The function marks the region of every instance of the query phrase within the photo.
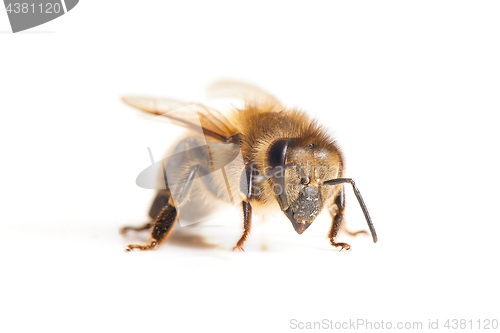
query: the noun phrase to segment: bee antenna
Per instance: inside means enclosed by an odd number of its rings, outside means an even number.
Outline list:
[[[372,237],[374,243],[376,243],[378,239],[376,232],[367,208],[362,197],[360,192],[356,186],[354,181],[350,178],[339,178],[335,179],[329,180],[323,182],[322,185],[338,185],[344,183],[349,183],[352,185],[354,192],[363,212],[371,233]]]

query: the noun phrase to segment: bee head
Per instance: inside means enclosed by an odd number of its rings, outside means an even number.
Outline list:
[[[341,170],[341,158],[340,154],[335,146],[312,142],[300,139],[279,139],[272,144],[268,152],[268,164],[273,172],[270,180],[274,194],[282,210],[291,222],[296,232],[302,234],[311,224],[323,209],[326,201],[333,197],[336,190],[335,186],[321,186],[323,180],[333,179],[339,177]]]

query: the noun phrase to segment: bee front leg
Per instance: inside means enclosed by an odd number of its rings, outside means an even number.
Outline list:
[[[345,208],[345,198],[344,189],[342,185],[341,191],[340,191],[335,198],[334,203],[336,207],[333,211],[329,209],[333,219],[331,228],[329,232],[328,237],[332,246],[338,247],[342,248],[339,250],[350,250],[351,246],[349,244],[335,241],[335,237],[337,236],[339,230],[342,225],[343,221],[343,215]]]
[[[343,243],[335,243],[333,239],[337,235],[338,231],[341,226],[343,217],[343,213],[345,205],[344,202],[344,186],[342,185],[339,194],[335,197],[334,203],[337,207],[337,209],[333,211],[329,208],[333,218],[333,223],[329,235],[330,240],[333,246],[342,246],[342,249],[350,249],[350,245]],[[354,192],[362,210],[371,233],[374,244],[378,241],[378,238],[374,227],[366,206],[359,190],[356,186],[354,181],[350,178],[337,178],[322,182],[323,185],[338,185],[345,183],[349,183],[352,185]],[[348,234],[352,235],[356,235],[364,233],[368,233],[364,231],[353,232],[347,231]]]
[[[249,200],[242,202],[243,213],[244,217],[244,230],[242,235],[237,243],[233,249],[233,251],[236,250],[243,251],[244,253],[243,245],[250,233],[251,228],[252,208],[251,204],[247,201]]]
[[[241,187],[240,189],[244,198],[242,202],[243,216],[243,223],[244,229],[242,235],[233,249],[234,250],[244,251],[243,246],[244,243],[247,239],[250,233],[251,228],[252,212],[252,207],[250,202],[254,195],[255,190],[254,186],[255,186],[254,182],[257,175],[258,171],[252,164],[248,164],[242,174],[241,183]]]

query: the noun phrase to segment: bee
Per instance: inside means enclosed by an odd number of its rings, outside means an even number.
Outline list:
[[[177,221],[184,216],[195,220],[203,217],[213,206],[213,198],[240,205],[243,213],[243,232],[233,249],[243,251],[243,246],[251,231],[253,209],[280,209],[289,220],[297,234],[303,234],[325,207],[331,215],[332,223],[328,235],[331,245],[342,250],[349,250],[352,246],[335,240],[344,223],[345,199],[344,184],[350,184],[362,209],[372,236],[373,242],[377,243],[377,236],[365,203],[354,181],[350,178],[344,178],[344,158],[341,149],[325,128],[302,111],[286,107],[272,95],[257,87],[245,83],[229,81],[218,81],[208,89],[210,95],[242,98],[245,102],[243,107],[235,107],[226,115],[203,104],[182,102],[175,100],[128,96],[123,97],[123,101],[133,107],[151,114],[164,116],[171,121],[193,131],[177,143],[172,154],[161,161],[164,184],[158,191],[149,212],[152,221],[138,227],[123,227],[120,232],[149,230],[150,238],[145,244],[129,244],[126,250],[151,250],[160,246],[168,237]],[[365,232],[347,232],[352,235]]]

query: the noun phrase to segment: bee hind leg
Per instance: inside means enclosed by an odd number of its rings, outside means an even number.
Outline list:
[[[163,178],[165,186],[157,192],[157,195],[151,207],[149,214],[153,221],[150,225],[147,224],[137,228],[123,228],[123,232],[130,230],[143,230],[150,229],[150,236],[149,241],[143,244],[130,244],[126,249],[128,252],[134,249],[147,250],[151,250],[158,247],[167,239],[179,217],[179,210],[185,200],[192,189],[194,181],[197,175],[200,176],[208,175],[211,165],[208,146],[200,145],[196,138],[187,138],[179,143],[175,150],[175,153],[162,162],[163,172]],[[172,177],[173,185],[168,181],[167,176]]]
[[[152,224],[150,237],[149,241],[143,244],[129,244],[126,249],[127,252],[135,249],[144,250],[151,250],[159,246],[164,241],[167,239],[173,229],[174,224],[178,219],[178,211],[174,203],[168,184],[166,184],[167,188],[159,192],[150,210],[150,216],[156,216]],[[183,182],[180,182],[175,190],[177,194],[175,197],[179,205],[186,199],[187,195],[191,188],[196,175],[202,168],[198,165],[193,165],[188,174]]]
[[[130,251],[135,249],[144,250],[151,250],[158,246],[169,236],[178,217],[177,210],[171,201],[170,203],[163,208],[153,223],[152,222],[151,235],[149,241],[143,244],[129,244],[126,249],[126,251]]]
[[[136,227],[132,226],[125,226],[120,229],[120,234],[125,235],[130,231],[140,232],[141,231],[151,230],[151,229],[155,223],[156,218],[169,203],[171,194],[169,190],[162,190],[158,191],[157,195],[154,200],[149,213],[150,217],[154,220],[152,222],[148,222],[142,225]]]

